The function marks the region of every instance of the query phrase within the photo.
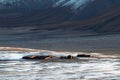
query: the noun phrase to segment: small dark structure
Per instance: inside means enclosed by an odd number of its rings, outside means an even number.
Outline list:
[[[91,55],[85,54],[78,54],[77,57],[91,57]]]
[[[67,55],[69,56],[61,56],[60,59],[71,59],[75,58],[71,55]]]

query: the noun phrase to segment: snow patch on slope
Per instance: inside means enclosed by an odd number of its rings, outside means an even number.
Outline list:
[[[74,9],[76,9],[86,6],[84,5],[88,5],[86,4],[94,1],[95,0],[59,0],[59,1],[55,3],[54,7],[61,6],[70,6]]]
[[[0,0],[0,2],[5,3],[14,3],[14,2],[19,4],[19,3],[25,6],[26,7],[30,7],[30,8],[34,7],[35,9],[35,5],[38,9],[38,7],[43,8],[48,6],[49,7],[63,7],[68,6],[72,9],[74,10],[81,9],[82,9],[90,3],[96,0],[44,0],[46,1],[40,0]]]

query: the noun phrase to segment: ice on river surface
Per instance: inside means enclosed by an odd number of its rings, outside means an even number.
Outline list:
[[[66,55],[71,54],[74,56],[79,53],[60,52],[48,51],[36,52],[27,52],[9,51],[1,51],[0,54],[0,80],[120,80],[120,59],[118,58],[101,58],[87,59],[85,60],[81,59],[78,61],[67,60],[59,61],[53,62],[55,61],[44,61],[40,60],[36,61],[28,60],[22,60],[21,58],[26,55],[32,55],[34,54],[39,55],[43,55],[52,54],[57,56],[62,55]],[[95,55],[99,55],[99,53],[94,53]],[[80,52],[80,53],[84,54],[81,52]]]

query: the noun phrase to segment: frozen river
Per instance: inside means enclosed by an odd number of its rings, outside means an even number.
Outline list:
[[[28,55],[37,54],[37,55],[50,54],[50,53],[56,55],[66,55],[70,53],[68,52],[27,52],[9,51],[1,51],[0,54],[0,80],[120,80],[120,59],[118,58],[92,58],[94,59],[86,58],[81,58],[78,60],[60,60],[52,61],[46,60],[48,61],[41,60],[35,61],[29,60],[25,60],[21,59],[24,55]],[[74,53],[71,55],[75,55],[78,53]],[[95,54],[98,55],[99,55],[99,53]]]

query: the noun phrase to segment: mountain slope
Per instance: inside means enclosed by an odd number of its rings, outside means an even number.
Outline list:
[[[87,35],[106,34],[119,33],[120,29],[120,23],[119,25],[120,17],[120,0],[12,0],[12,2],[10,2],[6,0],[3,1],[5,2],[1,2],[0,5],[0,27],[3,28],[12,28],[20,27],[24,27],[28,28],[29,31],[24,32],[24,31],[16,33],[17,32],[14,33],[14,30],[12,33],[21,35],[27,34],[31,34],[31,36],[34,32],[37,35],[43,35],[44,32],[42,33],[39,32],[43,30],[47,31],[46,32],[44,35],[59,35],[66,34],[66,36],[79,35]],[[30,28],[32,27],[33,29]]]

